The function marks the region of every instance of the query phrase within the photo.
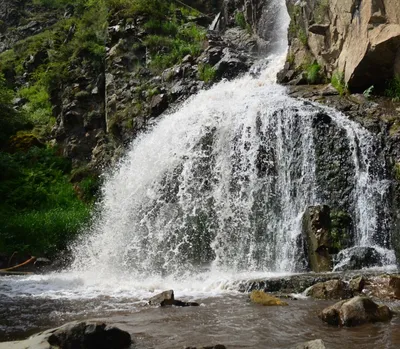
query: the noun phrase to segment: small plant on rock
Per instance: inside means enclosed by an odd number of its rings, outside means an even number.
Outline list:
[[[216,76],[216,71],[211,65],[207,64],[200,64],[198,69],[199,75],[200,80],[201,80],[207,83],[208,82],[210,82],[214,80]]]
[[[344,74],[340,72],[335,72],[332,76],[331,81],[331,85],[338,91],[340,95],[343,95],[348,93],[348,87],[344,79]]]
[[[371,98],[374,87],[373,85],[371,86],[363,92],[363,94],[366,99],[370,99]]]
[[[240,12],[236,12],[235,17],[235,21],[236,25],[243,29],[246,29],[247,24],[246,21],[244,14],[245,13],[238,11]]]
[[[321,72],[321,66],[317,63],[313,63],[306,68],[306,77],[309,84],[315,84],[319,83],[321,79],[321,75],[320,70]]]

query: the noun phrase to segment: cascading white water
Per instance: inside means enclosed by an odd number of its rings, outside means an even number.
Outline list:
[[[201,92],[189,100],[176,111],[163,117],[157,125],[134,141],[126,157],[103,186],[103,198],[96,221],[74,250],[76,258],[73,268],[77,270],[103,270],[103,276],[124,273],[144,277],[152,275],[189,275],[201,270],[216,273],[223,271],[259,271],[294,272],[303,256],[298,246],[302,215],[308,206],[320,203],[320,186],[317,182],[313,122],[321,111],[325,111],[339,128],[345,131],[345,140],[351,149],[354,174],[352,194],[357,246],[377,246],[378,216],[384,206],[389,182],[372,171],[370,162],[375,160],[374,150],[376,139],[368,132],[336,111],[287,97],[285,88],[275,83],[276,73],[282,65],[287,45],[286,36],[281,29],[274,41],[275,53],[270,55],[268,66],[257,78],[247,75],[234,81],[220,83],[209,90]],[[278,26],[287,28],[288,21],[284,1],[277,1]],[[394,261],[391,252],[389,262]]]

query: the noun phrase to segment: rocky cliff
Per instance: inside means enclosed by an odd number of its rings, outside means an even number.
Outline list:
[[[163,113],[174,108],[198,91],[224,78],[231,79],[247,71],[255,60],[267,54],[277,30],[283,30],[276,17],[277,10],[275,2],[266,0],[231,0],[215,1],[193,0],[170,2],[158,0],[132,2],[128,1],[0,0],[0,70],[15,93],[14,108],[28,116],[33,128],[24,131],[36,137],[40,143],[56,145],[62,155],[71,161],[73,169],[70,178],[79,193],[82,179],[101,173],[105,167],[115,163],[133,139],[153,123]],[[309,99],[335,107],[376,134],[380,142],[376,152],[385,163],[385,171],[390,172],[394,215],[399,218],[400,120],[397,102],[380,96],[372,100],[371,91],[382,92],[394,84],[392,97],[396,98],[396,74],[400,73],[400,7],[396,0],[286,0],[291,20],[288,33],[289,47],[286,64],[279,76],[280,82],[295,85],[331,82],[340,92],[323,87],[313,90],[303,86],[291,91],[293,96]],[[343,136],[328,117],[322,116],[315,120],[315,140],[321,143],[316,155],[318,179],[325,188],[324,198],[332,198],[333,211],[346,211],[350,205],[348,193],[352,190],[350,180],[355,174],[348,162],[350,151],[348,143],[337,147]],[[394,223],[393,241],[400,246],[398,228]],[[353,92],[368,91],[363,95],[349,95]],[[214,20],[214,31],[207,30]]]
[[[281,77],[282,81],[300,81],[305,70],[313,64],[319,65],[322,78],[329,80],[336,74],[352,92],[361,92],[373,86],[378,90],[383,90],[388,81],[400,72],[400,56],[399,52],[400,38],[400,6],[396,0],[331,0],[313,0],[303,1],[287,0],[287,5],[291,19],[291,24],[289,30],[289,49],[286,67],[286,74]]]

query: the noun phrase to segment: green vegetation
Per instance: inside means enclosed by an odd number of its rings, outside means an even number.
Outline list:
[[[295,38],[298,38],[301,43],[306,47],[308,43],[308,39],[307,34],[304,28],[304,24],[301,15],[301,7],[297,5],[289,4],[288,3],[288,8],[291,19],[290,24],[288,30],[290,35]]]
[[[332,76],[331,81],[331,85],[338,91],[340,95],[344,95],[348,93],[348,88],[346,83],[345,82],[344,78],[344,74],[339,72],[335,72]]]
[[[45,254],[51,256],[66,245],[77,233],[80,226],[89,218],[89,207],[77,197],[73,187],[69,181],[70,162],[57,155],[56,149],[43,147],[31,147],[27,152],[21,151],[12,154],[5,152],[0,152],[0,195],[2,199],[0,206],[0,219],[3,223],[0,227],[0,234],[3,244],[2,249],[6,252],[18,251]]]
[[[142,40],[135,44],[139,50],[148,52],[148,68],[157,73],[178,63],[188,54],[197,57],[203,50],[206,38],[206,30],[194,23],[193,18],[199,15],[197,11],[167,0],[32,0],[32,13],[41,13],[47,9],[55,15],[59,14],[59,21],[40,33],[20,41],[9,50],[0,54],[0,107],[2,111],[0,119],[0,206],[0,252],[15,251],[52,256],[65,247],[76,235],[88,219],[98,186],[98,179],[86,165],[72,169],[71,162],[63,158],[58,150],[47,143],[51,136],[51,131],[55,123],[54,101],[63,98],[64,90],[79,100],[86,99],[88,95],[87,89],[67,89],[79,80],[83,70],[96,77],[104,71],[106,48],[107,25],[111,11],[114,19],[128,23],[136,23],[136,15],[143,19],[142,25],[146,32]],[[139,97],[134,108],[125,108],[130,117],[125,126],[133,128],[135,122],[131,114],[143,112],[143,98],[150,98],[160,92],[147,81],[137,93]],[[215,79],[215,73],[211,66],[200,66],[199,76],[206,82]],[[69,17],[62,16],[67,5],[73,5],[74,10]],[[138,61],[138,70],[145,64]],[[17,98],[21,101],[16,104],[12,101]]]
[[[147,22],[145,26],[149,31],[150,35],[148,35],[142,44],[148,49],[151,57],[150,68],[157,72],[159,72],[180,62],[185,56],[189,54],[195,57],[201,53],[206,37],[206,33],[205,29],[200,27],[193,23],[187,23],[179,20],[171,13],[170,22],[158,22],[153,19]]]
[[[329,7],[329,0],[319,0],[319,3],[318,1],[314,10],[314,16],[315,22],[319,24],[323,22],[325,18],[328,13]]]
[[[1,112],[0,119],[0,149],[5,146],[10,136],[14,134],[19,130],[27,128],[31,126],[22,113],[16,112],[14,108],[12,102],[16,94],[8,87],[3,74],[0,73],[0,108]]]
[[[372,95],[374,88],[373,84],[372,86],[371,86],[363,92],[364,97],[368,99],[370,99]]]
[[[311,84],[315,84],[320,82],[321,80],[321,67],[318,63],[314,63],[306,67],[306,78],[308,83]]]
[[[393,79],[388,82],[387,87],[385,92],[386,96],[387,96],[392,99],[392,100],[397,102],[400,101],[400,75],[396,75]]]
[[[89,173],[71,182],[71,162],[60,156],[55,148],[45,145],[55,121],[51,99],[60,92],[60,86],[66,85],[76,78],[73,67],[82,66],[95,72],[100,70],[104,64],[106,28],[108,13],[105,0],[34,0],[33,5],[49,7],[56,10],[70,4],[75,6],[74,16],[70,18],[61,18],[58,22],[39,34],[20,41],[10,50],[0,54],[0,107],[2,111],[0,119],[0,211],[0,251],[11,253],[15,251],[52,256],[65,247],[76,236],[81,226],[89,219],[92,203],[98,187],[98,179]],[[13,101],[17,96],[24,101],[18,109],[14,108]],[[23,86],[13,85],[22,75],[27,82]]]
[[[239,11],[235,13],[235,21],[236,25],[243,29],[246,29],[247,23],[243,12]]]
[[[211,65],[207,64],[203,64],[199,65],[199,79],[207,83],[212,81],[215,80],[216,76],[216,71]]]

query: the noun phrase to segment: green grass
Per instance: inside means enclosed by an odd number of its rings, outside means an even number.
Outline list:
[[[216,71],[211,65],[205,64],[201,64],[198,69],[199,75],[199,79],[207,83],[208,82],[214,81],[216,77]]]
[[[349,92],[348,89],[347,85],[345,82],[344,78],[344,74],[339,72],[335,72],[332,76],[331,81],[331,85],[338,91],[340,95],[344,95],[348,93]]]
[[[400,75],[396,75],[394,78],[387,83],[387,87],[385,91],[385,95],[390,98],[394,101],[400,101]]]
[[[243,12],[239,11],[235,13],[235,21],[236,25],[243,29],[246,29],[246,25],[247,25],[245,17]]]
[[[64,248],[69,241],[76,236],[81,225],[89,219],[90,211],[90,206],[79,199],[73,185],[69,182],[70,162],[57,155],[56,149],[31,147],[27,152],[17,152],[12,154],[0,151],[0,196],[2,200],[0,204],[0,219],[4,222],[0,227],[0,239],[3,243],[4,252],[11,252],[15,250],[26,252],[44,254],[49,256]],[[87,179],[78,184],[83,186],[81,191],[87,195],[94,192],[92,185]]]
[[[68,244],[76,237],[81,227],[89,220],[90,214],[90,210],[85,204],[77,204],[75,206],[61,209],[59,208],[43,210],[35,210],[16,213],[0,212],[0,218],[4,223],[0,228],[0,235],[3,243],[2,252],[11,253],[15,251],[29,253],[33,255],[43,255],[51,257],[56,255],[58,251],[66,248]]]
[[[159,72],[178,63],[187,55],[197,56],[202,52],[203,43],[206,38],[206,31],[194,24],[179,27],[175,36],[171,36],[165,33],[152,35],[148,35],[142,44],[150,51],[151,59],[150,67],[154,72]]]

